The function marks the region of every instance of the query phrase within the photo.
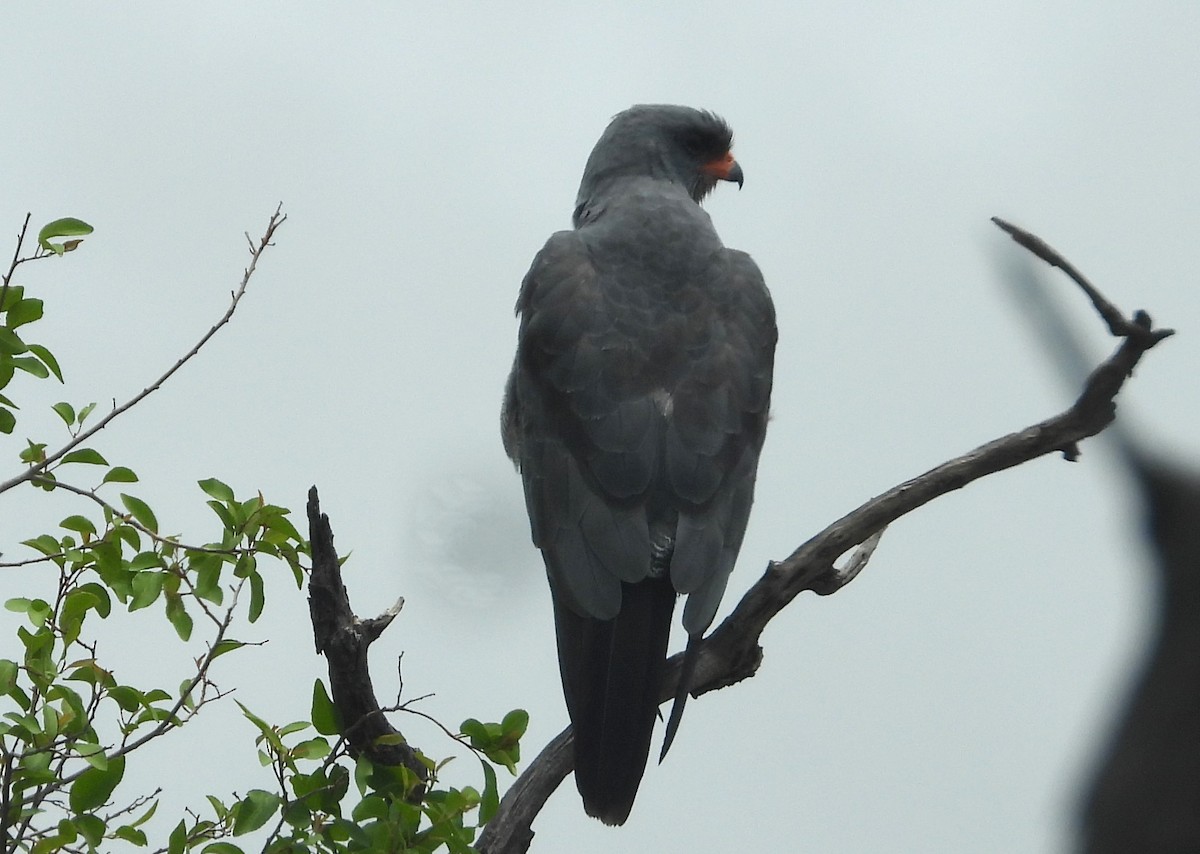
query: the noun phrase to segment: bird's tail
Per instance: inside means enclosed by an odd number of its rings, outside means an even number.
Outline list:
[[[621,609],[616,619],[604,621],[579,616],[555,596],[555,614],[561,675],[573,728],[576,783],[588,814],[610,825],[622,825],[629,814],[645,768],[658,707],[671,622],[676,596],[668,578],[662,577],[624,585]]]
[[[689,636],[680,672],[678,685],[667,724],[663,743],[659,757],[659,764],[664,760],[672,744],[682,717],[691,686],[703,638],[702,633]]]

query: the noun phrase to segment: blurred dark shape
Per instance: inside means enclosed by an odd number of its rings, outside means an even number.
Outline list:
[[[1200,473],[1182,462],[1146,452],[1120,419],[1106,431],[1141,499],[1144,530],[1155,564],[1153,610],[1145,657],[1133,682],[1127,704],[1095,765],[1083,796],[1079,818],[1078,850],[1086,854],[1187,854],[1200,851]],[[1051,293],[1054,289],[1027,255],[1004,253],[1004,279],[1074,392],[1097,361],[1089,358],[1078,336]]]
[[[1149,459],[1122,442],[1122,450],[1144,502],[1147,535],[1154,552],[1156,568],[1156,623],[1153,627],[1147,657],[1136,680],[1126,708],[1098,764],[1082,809],[1081,850],[1087,854],[1158,854],[1200,852],[1200,474],[1173,463]]]

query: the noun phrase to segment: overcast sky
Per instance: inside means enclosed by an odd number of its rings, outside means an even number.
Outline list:
[[[405,696],[435,693],[422,707],[447,723],[529,709],[529,756],[565,724],[544,571],[528,537],[519,480],[500,449],[497,412],[517,333],[511,307],[529,261],[552,231],[567,227],[582,164],[611,115],[636,102],[672,102],[715,110],[731,122],[746,187],[721,186],[706,205],[725,241],[755,256],[775,297],[780,331],[773,412],[750,529],[721,614],[767,565],[870,496],[976,445],[1060,411],[1072,397],[999,278],[999,259],[1016,251],[987,221],[998,214],[1040,233],[1127,310],[1142,308],[1182,333],[1148,356],[1121,402],[1121,416],[1151,447],[1196,461],[1200,204],[1200,5],[1181,3],[591,3],[521,4],[8,4],[3,12],[0,232],[13,235],[27,209],[36,223],[73,214],[97,228],[75,256],[26,268],[23,281],[47,301],[38,335],[65,366],[68,387],[13,383],[23,411],[16,435],[0,439],[1,477],[13,473],[25,437],[55,440],[53,401],[125,400],[174,362],[221,314],[246,262],[244,231],[259,235],[279,200],[289,215],[236,317],[195,362],[95,443],[110,461],[135,468],[164,528],[198,541],[217,536],[195,480],[214,476],[298,511],[314,482],[332,519],[356,610],[373,616],[403,594],[408,606],[373,652],[380,695],[395,693],[394,658],[403,650]],[[629,824],[614,831],[586,817],[569,780],[539,817],[534,852],[789,850],[821,852],[1054,852],[1066,846],[1078,787],[1122,695],[1148,613],[1147,567],[1128,484],[1104,443],[1088,442],[1078,463],[1047,458],[975,484],[893,525],[864,575],[832,598],[801,597],[769,627],[759,676],[691,704],[668,762],[648,770]],[[313,654],[306,602],[279,568],[263,621],[237,635],[271,641],[222,660],[217,680],[250,707],[280,723],[302,717],[324,661]],[[253,729],[230,704],[158,750],[121,791],[165,785],[165,816],[211,792],[271,785],[252,755]],[[158,615],[138,614],[101,647],[120,674],[160,673],[173,686],[198,646],[171,654]],[[0,551],[89,505],[25,490],[0,497]],[[1114,345],[1066,279],[1047,277],[1098,358]],[[435,728],[399,718],[408,738],[436,757],[454,752]],[[49,584],[44,569],[2,576],[6,598]],[[478,781],[475,761],[460,757],[457,782]]]

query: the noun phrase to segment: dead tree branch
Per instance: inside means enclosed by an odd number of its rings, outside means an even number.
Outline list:
[[[320,512],[318,492],[314,485],[309,492],[307,508],[312,564],[309,586],[310,617],[313,625],[316,651],[327,658],[332,698],[340,715],[351,756],[365,755],[376,764],[407,767],[421,782],[428,779],[428,770],[415,751],[388,722],[375,696],[368,665],[368,650],[371,643],[381,635],[403,606],[403,598],[377,618],[361,620],[353,613],[341,575],[328,516]],[[418,786],[410,797],[420,801],[424,787]]]
[[[1058,451],[1071,461],[1078,457],[1078,443],[1101,432],[1116,416],[1115,398],[1145,352],[1173,333],[1170,329],[1154,329],[1149,315],[1139,310],[1128,319],[1068,262],[1037,236],[996,217],[993,221],[1022,246],[1063,271],[1082,288],[1114,336],[1123,339],[1113,355],[1092,372],[1076,402],[1063,413],[985,444],[903,483],[874,498],[827,527],[781,561],[771,563],[762,577],[749,589],[732,612],[704,642],[695,671],[692,694],[696,697],[754,676],[764,656],[759,640],[768,622],[804,590],[826,596],[842,588],[860,572],[876,539],[887,525],[931,501],[986,476]],[[522,854],[533,837],[532,822],[550,795],[572,769],[571,733],[568,726],[531,762],[506,794],[499,809],[481,835],[476,848],[483,854]],[[673,697],[683,654],[671,658],[662,691],[663,702]],[[834,565],[838,558],[861,544],[864,553],[853,556],[843,569]]]

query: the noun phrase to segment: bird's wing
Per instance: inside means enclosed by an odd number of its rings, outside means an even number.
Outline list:
[[[555,233],[535,259],[523,283],[518,303],[521,320],[518,352],[507,394],[505,424],[506,445],[521,468],[534,543],[542,550],[555,589],[579,614],[598,619],[613,619],[621,607],[621,583],[642,581],[651,569],[651,547],[645,507],[637,501],[649,487],[656,464],[654,409],[650,395],[635,392],[620,362],[631,346],[604,309],[603,282],[577,232]]]
[[[552,580],[579,612],[598,619],[611,619],[620,608],[620,582],[638,582],[650,574],[654,540],[663,533],[673,545],[669,576],[678,593],[692,594],[684,620],[690,633],[701,632],[710,623],[741,543],[750,509],[758,457],[766,427],[776,332],[772,303],[757,266],[746,253],[729,250],[714,260],[721,283],[706,304],[678,306],[629,305],[624,312],[612,310],[613,294],[623,286],[605,281],[577,232],[559,232],[540,251],[524,281],[517,307],[522,316],[518,356],[509,385],[505,422],[506,447],[522,469],[534,540],[545,554]],[[650,351],[662,344],[662,357]]]
[[[752,505],[757,467],[767,425],[777,331],[773,305],[757,264],[746,253],[726,249],[727,266],[724,273],[718,338],[695,357],[689,381],[676,392],[676,415],[668,429],[667,474],[678,497],[691,503],[679,511],[670,575],[675,590],[688,594],[683,620],[689,638],[659,760],[667,755],[681,720],[704,633],[715,615],[741,546]]]
[[[756,472],[767,424],[775,345],[777,337],[773,305],[756,263],[745,253],[727,249],[712,339],[692,356],[688,373],[675,392],[673,411],[666,433],[665,452],[667,479],[680,508],[670,572],[675,590],[689,595],[683,622],[690,635],[701,634],[711,622],[742,543],[752,503]]]

